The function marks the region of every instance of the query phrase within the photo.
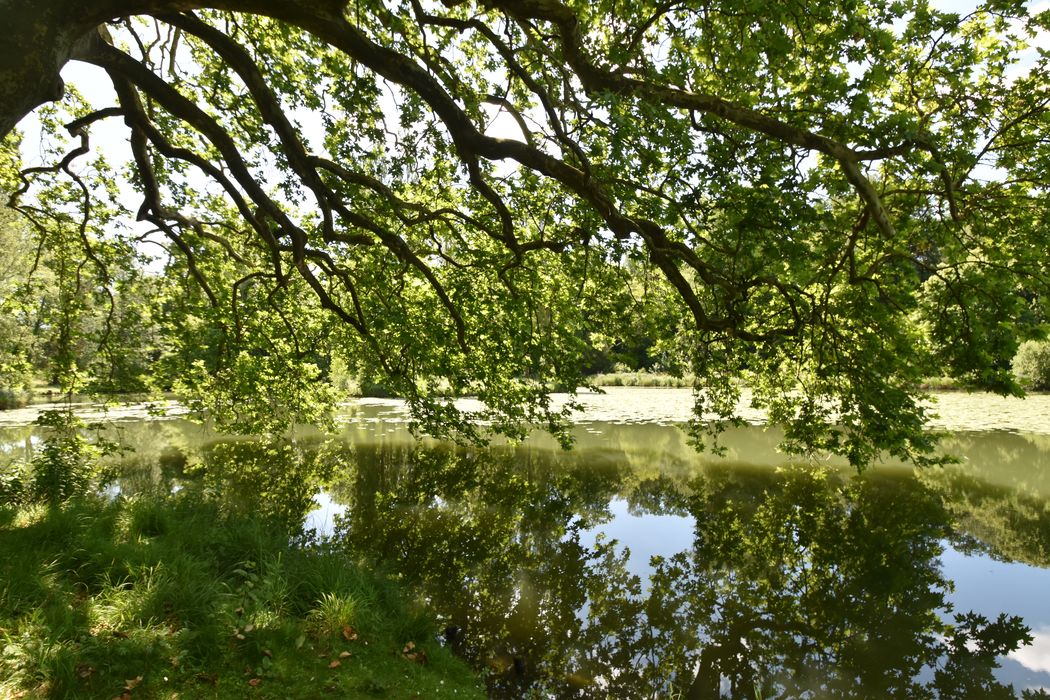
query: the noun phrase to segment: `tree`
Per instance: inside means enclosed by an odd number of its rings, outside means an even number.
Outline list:
[[[1024,54],[1025,43],[1050,23],[1018,1],[991,0],[964,15],[935,11],[923,0],[756,4],[523,0],[370,2],[242,0],[0,1],[9,28],[0,53],[0,132],[7,132],[35,106],[60,97],[59,69],[71,58],[103,69],[114,85],[114,104],[91,107],[71,94],[54,108],[79,146],[30,173],[17,202],[31,201],[36,179],[63,178],[82,185],[82,216],[114,171],[95,163],[96,185],[88,186],[75,162],[90,152],[89,132],[102,120],[123,119],[131,145],[134,183],[143,197],[136,215],[163,237],[208,299],[225,338],[219,360],[226,369],[249,357],[246,375],[295,376],[291,388],[311,382],[309,344],[322,337],[408,399],[423,429],[476,437],[477,418],[513,435],[536,423],[564,436],[565,412],[551,407],[546,387],[580,385],[586,337],[630,324],[632,286],[622,272],[627,261],[660,272],[661,346],[673,343],[697,377],[697,427],[715,431],[732,416],[742,378],[774,421],[786,423],[788,448],[832,450],[864,465],[883,450],[919,460],[930,449],[918,387],[922,376],[942,372],[1000,392],[1020,392],[1008,368],[1019,341],[1040,333],[1030,309],[1047,298],[1047,58]],[[437,387],[476,392],[488,408],[469,414],[443,400]],[[250,402],[254,392],[242,391],[230,403]]]
[[[0,246],[5,252],[4,260],[0,265],[0,408],[19,404],[21,394],[25,394],[31,379],[28,351],[31,341],[31,335],[22,320],[24,310],[18,300],[19,273],[23,272],[30,256],[31,248],[25,231],[9,212],[0,212]]]

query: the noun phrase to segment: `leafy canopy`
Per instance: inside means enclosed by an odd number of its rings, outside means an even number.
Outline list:
[[[165,274],[199,288],[192,315],[218,332],[197,338],[210,352],[185,362],[183,385],[239,429],[318,415],[330,394],[319,387],[330,357],[407,397],[421,429],[476,438],[478,420],[512,436],[537,423],[562,436],[569,409],[550,404],[549,388],[579,386],[590,342],[638,333],[639,322],[674,369],[697,376],[697,439],[730,422],[742,388],[786,428],[789,448],[831,450],[864,465],[884,451],[919,460],[931,449],[919,387],[922,377],[945,374],[980,388],[1019,393],[1008,363],[1021,341],[1041,334],[1047,292],[1048,66],[1041,42],[1050,14],[1030,14],[1025,3],[993,0],[964,13],[939,12],[924,0],[824,2],[638,2],[531,0],[281,3],[264,0],[108,3],[97,0],[70,16],[98,27],[68,50],[113,83],[111,95],[86,99],[73,90],[41,111],[49,162],[27,173],[13,200],[41,232],[61,228],[79,241],[105,289],[124,259],[92,254],[90,241],[154,241],[165,248]],[[91,136],[115,122],[131,146],[125,159],[91,149]],[[475,392],[484,408],[457,408],[443,396]]]

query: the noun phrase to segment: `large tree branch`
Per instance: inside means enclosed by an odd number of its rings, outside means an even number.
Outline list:
[[[78,42],[91,40],[97,26],[114,18],[153,13],[177,12],[201,8],[207,8],[263,14],[286,13],[290,4],[302,12],[339,13],[345,4],[342,0],[298,0],[294,4],[279,0],[0,0],[0,16],[4,21],[4,30],[0,37],[0,138],[6,136],[24,116],[40,105],[60,98],[65,88],[59,73],[75,52]]]
[[[172,115],[188,123],[208,138],[221,154],[236,181],[265,215],[277,223],[279,230],[289,236],[299,251],[305,245],[306,235],[265,192],[244,161],[234,140],[215,120],[191,101],[135,60],[96,37],[95,41],[78,58],[99,66],[122,77],[155,99]],[[272,249],[277,246],[266,221],[244,208],[241,213]],[[275,271],[280,280],[283,276],[279,268]]]
[[[679,292],[700,329],[726,331],[751,337],[730,320],[712,318],[706,311],[689,283],[677,267],[677,260],[684,260],[699,273],[706,283],[721,286],[728,284],[688,248],[671,240],[663,229],[653,222],[629,217],[620,211],[599,183],[571,165],[521,141],[488,136],[480,132],[467,115],[428,72],[410,58],[374,42],[345,20],[328,18],[309,18],[303,27],[364,64],[387,79],[412,90],[429,104],[448,129],[457,149],[470,168],[477,156],[492,160],[512,159],[558,182],[592,206],[604,220],[614,234],[621,237],[637,234],[644,240],[652,258]]]
[[[158,15],[160,19],[202,39],[233,69],[244,82],[263,118],[276,132],[289,163],[293,170],[314,194],[323,217],[323,226],[326,234],[331,233],[333,226],[331,211],[327,203],[332,194],[311,164],[310,157],[297,132],[286,115],[284,109],[268,85],[267,80],[246,50],[223,33],[211,27],[190,14],[171,13]]]
[[[887,238],[895,236],[894,227],[876,191],[857,166],[861,158],[853,149],[821,134],[806,130],[711,94],[692,91],[658,83],[603,69],[593,63],[587,54],[579,20],[575,12],[558,0],[488,0],[487,4],[515,18],[550,21],[558,27],[564,57],[589,93],[606,92],[643,99],[661,105],[710,114],[750,130],[765,134],[781,142],[826,154],[839,163],[846,177],[871,212],[873,219]]]
[[[706,284],[726,287],[733,295],[732,285],[709,267],[689,248],[671,240],[660,226],[643,219],[635,219],[620,211],[609,194],[585,172],[524,142],[485,136],[438,82],[409,57],[374,42],[342,17],[340,2],[284,3],[262,0],[233,0],[198,3],[143,2],[138,9],[156,12],[202,5],[260,13],[298,25],[368,66],[379,75],[416,93],[431,107],[448,130],[459,155],[467,165],[473,187],[494,207],[501,222],[499,238],[517,258],[527,249],[564,247],[564,243],[521,246],[513,232],[513,217],[500,196],[484,178],[477,159],[511,159],[554,180],[592,206],[616,236],[623,238],[635,233],[642,238],[655,262],[679,291],[701,329],[739,331],[732,320],[711,318],[677,267],[680,259],[695,269]],[[296,259],[301,261],[307,237],[261,189],[248,170],[231,137],[211,117],[144,66],[96,38],[80,50],[82,58],[121,75],[157,100],[168,112],[199,130],[218,148],[238,184],[293,243]],[[275,127],[294,169],[315,192],[324,211],[330,198],[307,153],[247,53],[219,33],[190,16],[169,15],[165,18],[183,29],[197,34],[239,71],[268,123]],[[823,137],[803,132],[755,113],[734,111],[735,107],[716,98],[640,84],[632,78],[602,74],[580,58],[572,66],[588,83],[618,82],[639,93],[642,87],[673,105],[715,112],[785,140],[841,156],[843,147]],[[877,196],[850,156],[844,166],[851,181],[872,208]],[[267,223],[242,210],[247,220],[265,239],[269,233]],[[538,83],[529,86],[542,100],[549,116],[553,116],[552,106]],[[554,122],[559,138],[581,159],[579,150]],[[508,48],[488,31],[487,37],[507,59]],[[575,45],[568,23],[563,38],[570,53]],[[876,208],[873,218],[885,218],[885,213]],[[524,71],[516,64],[512,68],[520,78]],[[325,229],[332,229],[326,213]]]

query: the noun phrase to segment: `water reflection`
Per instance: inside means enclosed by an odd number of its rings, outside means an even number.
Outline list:
[[[952,613],[939,561],[945,539],[953,536],[950,514],[935,491],[897,477],[848,478],[826,468],[802,466],[778,470],[706,467],[686,479],[643,475],[608,458],[595,462],[585,452],[554,461],[549,454],[529,449],[461,454],[451,448],[355,448],[355,477],[340,483],[336,498],[349,506],[337,526],[337,539],[361,556],[392,566],[429,596],[476,662],[491,669],[490,690],[494,697],[520,697],[527,688],[560,697],[654,697],[680,693],[688,697],[854,697],[991,696],[1004,688],[993,677],[994,660],[1026,639],[1021,620]],[[584,547],[585,533],[610,519],[610,501],[622,497],[632,512],[654,516],[689,515],[694,525],[692,546],[672,556],[654,559],[647,582],[631,569],[625,552],[600,537]]]
[[[307,522],[339,546],[403,579],[443,617],[445,639],[485,672],[492,697],[652,697],[717,698],[1017,697],[996,665],[1004,663],[1026,671],[1025,684],[1050,684],[1050,609],[1038,588],[1023,594],[1023,610],[990,587],[977,599],[952,593],[969,585],[966,565],[994,566],[997,582],[1026,570],[1050,580],[1050,439],[1004,433],[957,434],[947,446],[964,457],[959,465],[919,473],[886,464],[859,477],[832,464],[783,465],[774,433],[751,427],[727,434],[728,459],[697,458],[675,427],[591,422],[581,427],[576,451],[560,453],[538,438],[525,445],[466,450],[410,438],[396,412],[385,406],[363,406],[338,440],[305,432],[271,443],[217,437],[182,422],[121,424],[121,440],[138,448],[122,458],[120,488],[126,493],[153,488],[201,488],[233,508],[249,508],[285,522],[300,522],[321,500],[326,508]],[[30,431],[2,437],[12,451],[32,449]]]

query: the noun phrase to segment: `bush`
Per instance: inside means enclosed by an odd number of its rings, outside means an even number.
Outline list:
[[[26,484],[27,474],[26,464],[15,463],[11,465],[0,466],[0,506],[21,504],[26,498],[28,488]]]
[[[22,396],[6,388],[0,388],[0,410],[4,410],[21,407],[25,402]]]
[[[0,350],[0,410],[22,407],[27,403],[30,396],[32,377],[29,364],[22,358]],[[4,330],[0,327],[0,336]]]
[[[1050,341],[1027,341],[1021,344],[1013,360],[1013,370],[1020,383],[1028,389],[1040,391],[1050,390]]]
[[[102,473],[97,463],[99,458],[117,451],[117,445],[97,436],[91,441],[82,434],[86,426],[68,410],[43,411],[35,422],[43,436],[43,444],[29,462],[17,462],[0,468],[0,504],[44,503],[54,505],[86,494],[97,488]]]

